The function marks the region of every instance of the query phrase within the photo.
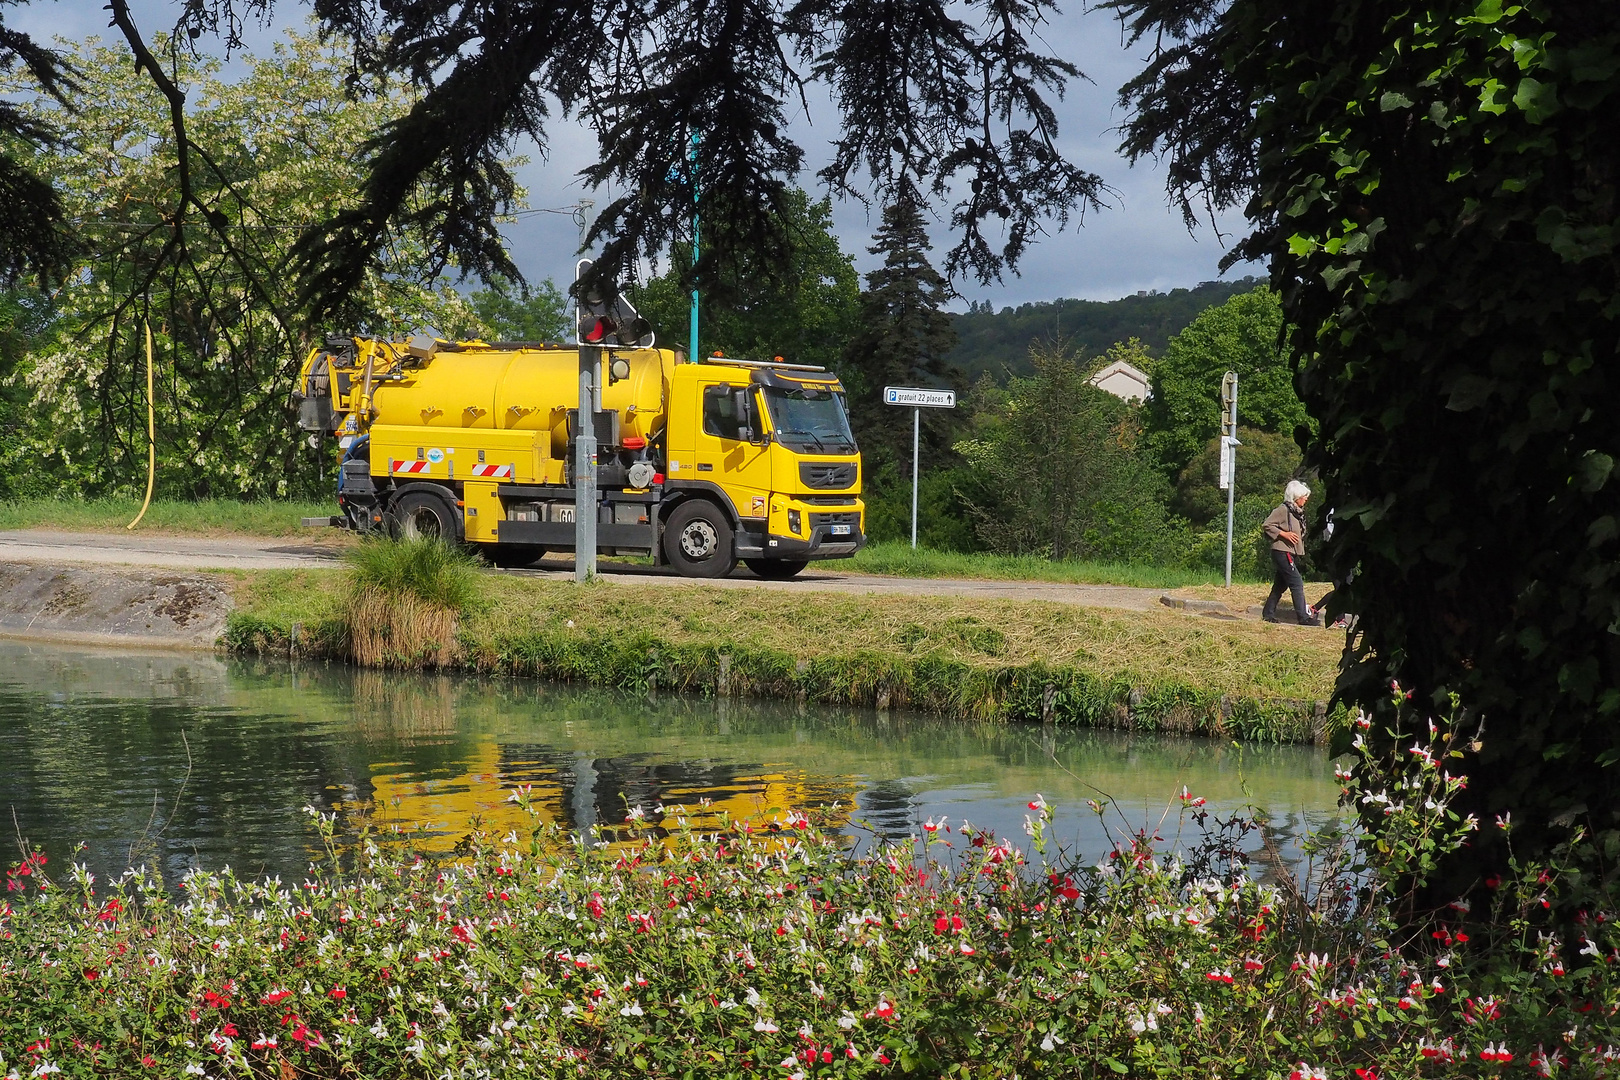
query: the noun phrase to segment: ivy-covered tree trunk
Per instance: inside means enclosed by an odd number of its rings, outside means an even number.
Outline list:
[[[1620,230],[1620,147],[1614,119],[1620,104],[1620,6],[1610,2],[1447,0],[1421,7],[1241,0],[1217,7],[1174,0],[1117,3],[1138,34],[1168,26],[1177,39],[1124,94],[1135,108],[1127,147],[1178,146],[1172,182],[1190,214],[1202,195],[1217,207],[1244,199],[1255,230],[1237,254],[1268,258],[1291,325],[1299,390],[1322,432],[1309,451],[1340,525],[1330,550],[1335,572],[1360,571],[1342,602],[1362,617],[1341,675],[1340,694],[1374,714],[1371,733],[1391,755],[1403,747],[1385,731],[1392,685],[1437,712],[1457,702],[1485,731],[1450,768],[1470,776],[1462,807],[1484,824],[1473,844],[1446,859],[1431,880],[1429,898],[1439,903],[1480,888],[1517,858],[1542,860],[1584,825],[1588,840],[1573,853],[1588,873],[1612,874],[1620,843],[1620,479],[1612,474],[1620,448]]]

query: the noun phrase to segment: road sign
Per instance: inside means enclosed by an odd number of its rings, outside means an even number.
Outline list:
[[[955,391],[923,388],[897,387],[884,387],[884,402],[889,405],[913,407],[954,408],[956,403]]]
[[[954,408],[956,403],[955,390],[889,386],[884,388],[884,401],[886,405],[912,407],[914,411],[913,444],[911,547],[915,550],[917,535],[918,493],[918,464],[920,440],[920,408]]]

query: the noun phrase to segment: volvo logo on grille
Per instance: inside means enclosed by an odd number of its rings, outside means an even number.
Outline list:
[[[847,488],[855,483],[857,472],[856,465],[852,463],[841,464],[801,463],[800,468],[801,480],[804,485],[811,488]]]

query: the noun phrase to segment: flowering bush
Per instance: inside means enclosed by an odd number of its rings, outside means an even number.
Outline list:
[[[1591,912],[1570,941],[1537,927],[1537,913],[1561,879],[1556,868],[1521,867],[1490,912],[1444,911],[1423,935],[1392,940],[1390,928],[1411,925],[1389,896],[1439,850],[1464,841],[1473,825],[1446,809],[1460,779],[1446,774],[1449,733],[1438,725],[1412,747],[1409,769],[1376,793],[1347,783],[1347,797],[1388,806],[1390,823],[1371,848],[1344,834],[1313,838],[1303,870],[1256,881],[1240,850],[1255,824],[1214,820],[1190,791],[1178,811],[1209,827],[1204,845],[1179,855],[1148,829],[1125,835],[1093,865],[1055,847],[1052,809],[1037,796],[1018,844],[959,822],[927,821],[917,844],[852,854],[846,838],[797,813],[699,831],[682,807],[633,808],[625,822],[581,838],[538,823],[532,835],[478,835],[460,860],[437,866],[363,834],[350,867],[340,869],[333,819],[312,811],[331,866],[294,885],[198,871],[170,891],[149,873],[133,871],[102,889],[77,865],[55,881],[39,853],[10,869],[0,924],[0,1070],[5,1076],[402,1077],[570,1075],[655,1077],[1078,1076],[1380,1077],[1602,1074],[1617,1057],[1620,941],[1608,913]]]

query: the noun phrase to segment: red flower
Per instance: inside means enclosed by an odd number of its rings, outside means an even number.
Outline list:
[[[334,987],[328,992],[328,996],[335,1000],[341,1000],[346,998],[346,989],[342,987]]]

